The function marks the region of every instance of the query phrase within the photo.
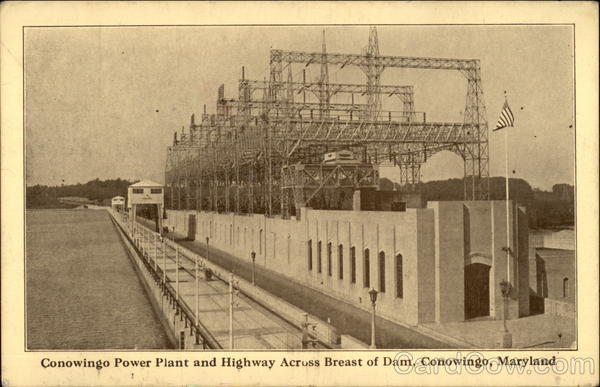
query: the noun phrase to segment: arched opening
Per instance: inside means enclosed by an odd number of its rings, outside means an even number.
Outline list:
[[[566,276],[563,280],[563,298],[567,298],[569,295],[569,280]]]
[[[403,258],[401,254],[397,254],[396,257],[396,297],[399,298],[403,298]]]
[[[385,262],[385,254],[382,250],[379,254],[379,290],[381,293],[385,293],[386,289],[386,283]]]
[[[365,288],[369,288],[370,286],[370,255],[369,250],[368,248],[364,250],[363,266],[364,276],[363,280],[363,284]]]
[[[453,152],[445,150],[436,153],[429,158],[427,160],[421,167],[421,173],[423,181],[444,180],[455,178],[463,178],[464,174],[464,161],[459,155]]]
[[[263,253],[262,250],[263,234],[263,230],[261,229],[260,228],[259,235],[259,254],[263,255],[261,254]]]
[[[317,272],[320,273],[322,272],[322,241],[318,241],[317,248]]]
[[[328,242],[327,247],[327,272],[328,276],[332,277],[332,246],[331,242]]]
[[[311,271],[312,271],[313,264],[312,251],[312,239],[307,242],[307,247],[308,265],[308,270]]]
[[[343,271],[344,267],[343,262],[343,245],[341,244],[339,245],[338,246],[338,279],[342,280],[343,278]]]
[[[350,272],[351,278],[351,283],[356,283],[356,257],[355,248],[353,245],[350,250],[350,262],[351,268]]]
[[[469,319],[484,316],[490,316],[489,293],[489,278],[490,266],[480,263],[473,263],[465,266],[464,269],[464,301],[465,319]]]

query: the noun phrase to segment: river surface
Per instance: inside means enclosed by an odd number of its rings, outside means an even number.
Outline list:
[[[112,223],[106,210],[76,209],[54,209],[50,210],[27,210],[26,215],[26,288],[27,348],[32,349],[80,350],[101,349],[168,349],[170,345],[166,334],[152,307],[143,287]]]

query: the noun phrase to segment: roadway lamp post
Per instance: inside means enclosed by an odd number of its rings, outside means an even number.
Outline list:
[[[512,348],[512,336],[507,327],[508,303],[508,301],[512,287],[511,283],[503,279],[500,283],[501,292],[503,297],[504,310],[503,315],[503,329],[504,327],[503,336],[503,348]]]
[[[251,253],[252,265],[252,284],[255,285],[255,266],[256,254],[253,250]]]
[[[367,293],[369,294],[372,305],[371,327],[371,343],[370,348],[372,349],[376,349],[375,338],[375,332],[376,324],[375,326],[376,310],[376,304],[378,293],[378,291],[373,288]]]

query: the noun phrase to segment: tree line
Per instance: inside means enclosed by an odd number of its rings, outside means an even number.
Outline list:
[[[532,188],[526,180],[512,177],[509,181],[510,199],[526,207],[532,228],[554,228],[574,225],[574,186],[567,184],[555,184],[550,191],[544,191],[536,188]],[[101,180],[97,178],[84,184],[53,186],[38,185],[26,187],[26,208],[52,208],[73,206],[60,201],[58,198],[67,197],[76,197],[85,198],[92,202],[100,203],[105,199],[110,199],[116,196],[126,196],[128,186],[135,183],[127,180],[119,179]],[[419,183],[415,190],[422,195],[424,202],[435,201],[463,200],[464,190],[463,179],[448,179]],[[505,200],[505,179],[501,177],[491,177],[490,182],[490,200]],[[399,190],[399,185],[386,178],[380,178],[380,190],[386,191]]]
[[[573,226],[575,211],[574,202],[575,198],[573,185],[565,184],[555,184],[550,192],[531,187],[526,180],[518,178],[509,178],[509,198],[518,204],[526,207],[531,228],[557,228]],[[464,196],[464,179],[456,179],[440,180],[420,183],[415,187],[415,191],[421,194],[424,201],[440,201],[463,200]],[[491,177],[489,183],[490,200],[504,200],[506,196],[506,182],[504,177]],[[385,178],[380,178],[380,189],[387,191],[401,188],[396,184]],[[468,183],[467,190],[471,187]]]
[[[44,208],[73,207],[57,199],[67,197],[75,197],[88,199],[91,202],[101,203],[105,199],[110,199],[116,196],[127,196],[127,189],[133,182],[119,178],[115,179],[103,180],[97,178],[84,184],[79,183],[71,185],[51,186],[42,185],[28,186],[26,189],[26,208]]]

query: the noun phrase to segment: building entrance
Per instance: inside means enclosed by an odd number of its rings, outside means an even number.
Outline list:
[[[464,303],[465,309],[465,319],[470,319],[483,316],[489,316],[490,312],[489,303],[489,276],[490,266],[479,263],[474,263],[465,266],[464,271],[464,295],[465,299]]]

